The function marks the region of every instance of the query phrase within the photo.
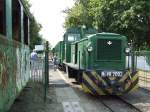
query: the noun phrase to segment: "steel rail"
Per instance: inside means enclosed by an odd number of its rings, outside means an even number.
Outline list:
[[[108,111],[115,112],[111,107],[109,107],[104,101],[103,102],[101,98],[99,98],[101,103],[108,109],[110,110]]]
[[[122,98],[118,96],[116,96],[116,97],[126,104],[130,106],[130,108],[132,108],[136,110],[138,112],[144,112],[132,104]]]
[[[118,100],[122,102],[126,105],[131,109],[133,109],[134,112],[142,112],[142,111],[133,105],[123,99],[118,96],[111,96]],[[112,109],[112,107],[106,103],[104,102],[106,101],[102,100],[104,99],[99,97],[101,103],[108,109],[109,109],[110,112],[118,112],[118,110]]]

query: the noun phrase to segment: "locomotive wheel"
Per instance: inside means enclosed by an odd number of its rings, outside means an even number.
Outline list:
[[[75,72],[73,69],[68,66],[66,68],[67,73],[69,78],[74,78],[76,73]]]
[[[82,72],[80,70],[77,74],[76,79],[76,80],[80,85],[82,82]]]
[[[64,64],[62,64],[62,69],[64,72],[68,72],[66,70],[66,65]]]

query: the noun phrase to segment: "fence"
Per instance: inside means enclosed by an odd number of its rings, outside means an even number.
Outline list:
[[[136,52],[136,67],[139,71],[139,80],[140,78],[139,83],[140,86],[150,90],[150,51],[139,51],[141,52]]]
[[[138,70],[139,72],[139,85],[142,87],[150,90],[150,51],[137,51],[133,54],[135,55],[134,59],[133,63],[134,61],[134,68]],[[131,56],[127,56],[126,61],[127,62],[126,65],[127,68],[131,68]]]
[[[45,69],[44,68],[45,64],[45,60],[41,58],[40,58],[36,60],[31,60],[30,63],[30,69],[31,67],[30,74],[30,80],[34,81],[32,82],[37,82],[44,83],[44,75]]]
[[[40,86],[42,87],[38,87],[40,93],[41,92],[42,92],[44,96],[42,97],[44,97],[44,101],[46,101],[47,92],[49,81],[49,65],[48,52],[49,54],[48,49],[48,42],[46,42],[45,49],[46,50],[44,50],[42,55],[44,56],[43,58],[39,58],[35,60],[31,60],[30,63],[30,79],[34,84],[36,88],[38,84],[38,86]]]

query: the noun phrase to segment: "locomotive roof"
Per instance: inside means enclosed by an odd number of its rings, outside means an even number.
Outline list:
[[[71,27],[66,29],[66,33],[76,33],[74,34],[78,33],[81,33],[82,31],[81,32],[81,27],[77,26],[73,26]],[[87,29],[83,29],[84,33],[92,34],[97,33],[97,30],[93,28],[85,28]]]
[[[105,36],[109,36],[109,38],[115,38],[123,40],[127,38],[126,37],[122,35],[116,33],[112,33],[102,32],[103,33],[98,33],[87,36],[88,38],[92,38],[96,36],[104,36],[103,38],[107,38]]]
[[[115,33],[102,32],[102,33],[91,34],[91,35],[85,37],[87,38],[84,38],[78,41],[73,42],[72,44],[80,42],[91,38],[95,38],[97,36],[103,36],[100,38],[105,39],[109,39],[107,38],[111,39],[109,38],[114,39],[126,40],[125,41],[127,40],[126,36]]]

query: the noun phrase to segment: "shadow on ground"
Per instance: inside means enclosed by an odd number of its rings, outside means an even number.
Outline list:
[[[44,102],[44,88],[42,84],[35,82],[37,83],[33,82],[35,83],[32,82],[29,82],[27,85],[22,91],[20,95],[15,101],[11,108],[8,112],[51,112],[49,111],[56,112],[62,112],[63,108],[61,104],[57,102],[56,95],[54,88],[55,87],[49,87],[47,98],[47,100],[48,101]]]

